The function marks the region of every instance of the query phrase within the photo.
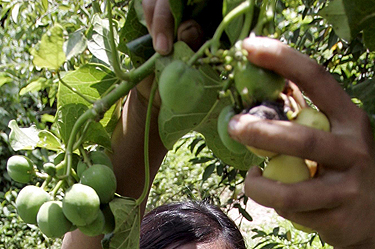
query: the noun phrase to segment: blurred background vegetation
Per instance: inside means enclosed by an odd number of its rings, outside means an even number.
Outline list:
[[[55,112],[57,84],[56,77],[46,70],[42,70],[33,66],[30,50],[55,22],[64,26],[66,38],[82,33],[81,40],[91,40],[90,32],[94,15],[105,17],[103,13],[103,1],[89,1],[85,0],[75,1],[62,0],[52,1],[45,0],[39,1],[0,0],[0,137],[0,248],[60,248],[61,239],[50,239],[42,235],[36,227],[22,222],[16,213],[14,202],[18,192],[23,185],[10,180],[6,172],[6,162],[11,155],[26,153],[12,150],[8,140],[9,131],[8,122],[14,118],[20,127],[29,127],[33,125],[40,129],[55,130],[52,124]],[[328,1],[322,0],[279,0],[277,7],[276,25],[274,36],[315,59],[332,73],[357,104],[372,113],[373,109],[366,104],[374,99],[364,94],[363,87],[369,87],[367,93],[375,90],[366,80],[374,75],[373,54],[364,47],[361,34],[350,44],[339,39],[332,29],[317,13]],[[225,212],[235,211],[251,224],[252,216],[246,210],[249,201],[242,191],[242,184],[246,172],[240,172],[228,165],[223,164],[206,146],[203,138],[200,134],[190,133],[180,140],[166,158],[153,186],[147,208],[151,209],[156,206],[168,202],[187,199],[208,200],[222,207]],[[276,221],[256,227],[241,226],[250,248],[331,248],[323,243],[316,234],[307,234],[294,230],[288,222],[272,217]],[[79,56],[72,57],[64,66],[66,72],[90,61],[98,61],[86,45]],[[126,18],[128,1],[117,1],[114,10],[114,16],[118,21],[119,32]],[[49,152],[41,148],[27,154],[39,167],[48,158]]]

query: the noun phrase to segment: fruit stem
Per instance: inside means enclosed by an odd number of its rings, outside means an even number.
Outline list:
[[[232,10],[225,16],[220,24],[217,28],[212,39],[211,52],[212,54],[216,54],[216,52],[219,48],[220,44],[220,39],[222,34],[225,30],[225,29],[230,23],[235,18],[243,14],[247,11],[249,11],[251,7],[249,3],[249,1],[245,1]]]
[[[66,181],[64,180],[59,180],[58,182],[50,193],[51,194],[53,198],[55,198],[58,191],[64,183]]]
[[[154,81],[152,85],[147,110],[147,114],[145,124],[144,145],[144,157],[145,175],[145,179],[143,191],[140,197],[136,200],[136,204],[139,205],[144,201],[147,196],[149,189],[150,179],[149,158],[149,135],[150,131],[151,115],[153,105],[154,98],[158,87],[156,81]]]
[[[112,14],[112,6],[109,0],[106,1],[107,8],[107,12],[109,23],[109,41],[111,49],[112,57],[112,66],[117,77],[122,80],[128,81],[129,79],[129,75],[122,70],[121,67],[118,53],[114,37],[113,23]]]
[[[44,181],[42,184],[40,188],[45,189],[46,189],[47,185],[51,182],[52,178],[51,176],[48,176]]]
[[[84,126],[83,130],[80,135],[78,140],[75,143],[73,147],[73,151],[74,151],[78,148],[79,148],[82,143],[84,142],[83,140],[85,137],[85,135],[88,129],[90,124],[91,124],[91,121],[87,122],[86,121],[85,128]]]
[[[243,25],[243,27],[239,36],[238,40],[242,40],[246,38],[249,35],[252,23],[253,15],[254,14],[255,0],[247,0],[247,2],[249,2],[250,7],[248,11],[247,11],[245,15],[245,19]]]

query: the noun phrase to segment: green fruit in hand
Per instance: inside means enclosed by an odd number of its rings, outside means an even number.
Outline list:
[[[117,184],[115,175],[112,170],[108,167],[104,165],[99,164],[95,164],[90,167],[82,173],[80,181],[81,184],[87,185],[91,187],[95,190],[99,197],[101,203],[106,203],[110,202],[113,198],[116,190]]]
[[[77,183],[71,186],[66,192],[62,202],[63,204],[63,211],[68,220],[72,222],[75,225],[79,226],[83,226],[87,225],[91,223],[96,219],[100,209],[100,201],[99,197],[93,188],[89,186]]]
[[[249,105],[256,101],[271,100],[276,100],[283,89],[285,85],[285,80],[280,76],[272,71],[258,67],[247,61],[245,63],[239,62],[235,67],[234,74],[234,78],[235,86],[237,90],[240,94],[244,101]]]
[[[37,215],[37,222],[38,226],[43,233],[48,237],[53,238],[57,238],[63,236],[67,232],[71,231],[72,224],[65,216],[62,209],[62,201],[48,201],[41,206]]]
[[[265,168],[263,172],[263,176],[270,179],[284,183],[295,183],[307,180],[310,178],[310,172],[305,162],[305,160],[300,158],[286,155],[278,155],[272,158],[271,158],[269,162]]]
[[[273,152],[261,149],[256,148],[251,146],[246,146],[248,149],[250,151],[256,155],[260,157],[273,157],[277,155],[278,153]]]
[[[103,206],[102,209],[101,209],[105,218],[105,225],[103,230],[103,234],[107,234],[113,232],[115,228],[115,219],[113,214],[111,210],[109,205],[107,204]]]
[[[48,174],[49,176],[54,177],[56,174],[56,166],[52,163],[48,162],[43,164],[43,168],[44,172]]]
[[[330,130],[330,123],[328,119],[325,114],[314,109],[309,107],[305,108],[303,108],[297,115],[297,116],[293,121],[293,122],[313,128],[329,132]]]
[[[230,106],[225,106],[221,111],[218,118],[217,125],[218,133],[221,140],[227,149],[234,153],[241,154],[246,152],[247,151],[245,145],[242,144],[238,142],[231,138],[228,132],[228,124],[231,119],[235,114],[234,109]]]
[[[101,164],[107,166],[113,170],[113,166],[110,157],[103,151],[92,151],[89,153],[89,157],[90,159],[92,164]]]
[[[46,191],[41,188],[32,185],[28,185],[23,188],[19,193],[16,199],[16,205],[17,211],[22,220],[26,223],[31,224],[37,224],[37,215],[39,210],[43,203],[51,200],[50,195]]]
[[[294,228],[295,228],[306,233],[312,233],[316,232],[316,231],[312,229],[299,224],[294,222],[291,222]]]
[[[162,103],[164,105],[173,111],[174,113],[181,114],[192,112],[199,104],[204,94],[204,78],[199,70],[189,66],[184,62],[179,60],[175,60],[166,66],[162,72],[159,79],[159,91]]]
[[[105,223],[105,218],[103,213],[100,209],[97,218],[91,223],[85,226],[82,226],[78,227],[79,230],[86,235],[89,236],[94,237],[92,236],[97,236],[103,233],[103,231]]]
[[[15,181],[22,183],[28,183],[33,177],[35,173],[33,164],[31,160],[24,156],[19,155],[15,155],[11,157],[10,157],[7,162],[7,171],[10,177]]]

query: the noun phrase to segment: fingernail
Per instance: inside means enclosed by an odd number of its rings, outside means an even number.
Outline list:
[[[165,55],[169,53],[170,52],[170,48],[168,39],[166,35],[162,33],[159,33],[156,38],[155,43],[155,50],[161,54]]]

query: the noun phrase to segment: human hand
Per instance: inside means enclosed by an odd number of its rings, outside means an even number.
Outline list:
[[[253,167],[249,170],[245,184],[245,191],[246,195],[265,206],[274,208],[281,216],[317,231],[324,241],[338,248],[375,248],[375,164],[373,135],[367,114],[353,104],[350,98],[328,72],[311,59],[292,49],[278,41],[266,38],[251,38],[244,41],[243,46],[249,53],[248,58],[252,63],[271,70],[296,83],[329,119],[331,126],[331,133],[325,132],[289,122],[279,121],[261,120],[250,115],[236,115],[229,124],[229,132],[232,137],[242,143],[259,148],[317,161],[321,166],[318,175],[310,180],[294,184],[285,184],[267,179],[262,176],[262,171],[257,167]]]
[[[142,3],[146,21],[147,26],[150,34],[153,38],[153,44],[155,51],[163,55],[169,54],[172,50],[174,38],[174,19],[169,6],[169,0],[143,0]],[[193,50],[197,50],[201,46],[203,42],[203,32],[201,27],[198,23],[193,20],[188,20],[180,24],[177,33],[177,40],[183,41],[187,43]]]

